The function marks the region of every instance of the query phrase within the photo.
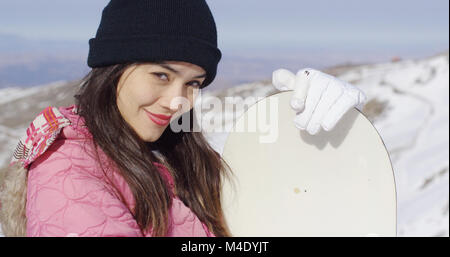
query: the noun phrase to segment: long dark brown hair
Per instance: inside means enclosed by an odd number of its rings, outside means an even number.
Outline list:
[[[154,142],[144,142],[122,117],[116,103],[118,81],[123,73],[133,62],[98,68],[93,68],[85,77],[75,97],[79,115],[84,118],[86,125],[93,137],[93,141],[96,147],[100,147],[115,164],[132,191],[135,201],[135,207],[132,212],[142,231],[151,231],[153,236],[165,236],[169,230],[168,216],[171,205],[171,198],[165,181],[153,163],[163,161],[172,173],[174,179],[177,197],[196,214],[201,221],[217,236],[231,236],[225,221],[221,203],[221,195],[222,179],[227,178],[231,169],[216,151],[208,143],[201,132],[186,132],[182,131],[174,133],[169,125],[159,139]],[[181,115],[190,115],[191,128],[194,120],[193,108],[187,113]]]

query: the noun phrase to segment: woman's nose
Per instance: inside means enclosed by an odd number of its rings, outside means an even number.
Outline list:
[[[175,84],[170,86],[165,90],[163,94],[164,94],[163,98],[164,98],[163,104],[165,108],[170,109],[170,111],[174,113],[179,111],[180,109],[189,108],[189,101],[185,94],[187,93],[185,91],[182,85]]]

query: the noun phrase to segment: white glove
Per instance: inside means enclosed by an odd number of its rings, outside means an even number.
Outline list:
[[[281,91],[294,90],[294,94],[291,100],[291,106],[297,113],[294,122],[296,127],[302,130],[306,129],[309,134],[314,135],[318,133],[321,127],[327,131],[332,130],[337,123],[351,107],[357,107],[361,109],[367,98],[361,90],[350,84],[325,73],[312,69],[307,68],[298,71],[297,75],[285,69],[279,69],[273,72],[272,82],[275,88]]]

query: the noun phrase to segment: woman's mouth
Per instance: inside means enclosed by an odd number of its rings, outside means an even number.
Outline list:
[[[160,114],[155,114],[148,111],[145,111],[147,115],[150,119],[151,120],[155,123],[160,126],[164,126],[168,124],[170,121],[171,116],[164,115]]]

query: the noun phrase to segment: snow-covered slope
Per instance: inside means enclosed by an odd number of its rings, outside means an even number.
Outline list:
[[[344,73],[341,77],[358,85],[374,100],[386,103],[385,110],[382,116],[374,122],[390,153],[395,172],[398,196],[398,227],[400,235],[448,235],[449,220],[449,58],[448,53],[420,61],[407,61],[396,63],[363,67]]]
[[[369,98],[362,111],[373,123],[381,135],[389,151],[394,168],[398,197],[398,231],[400,236],[449,236],[449,230],[449,75],[449,56],[448,52],[436,56],[419,60],[409,60],[386,63],[348,67],[338,67],[324,71],[352,83],[361,88]],[[76,88],[75,83],[57,83],[29,89],[4,89],[0,91],[0,168],[6,165],[11,156],[11,150],[15,145],[19,135],[37,113],[49,105],[57,106],[70,104]],[[255,97],[268,95],[277,92],[268,80],[238,86],[220,91],[209,91],[202,94],[203,100],[207,101],[212,96],[223,98],[227,96]],[[221,153],[227,136],[226,131],[217,133],[206,133],[207,139],[216,150]],[[245,111],[245,107],[238,110],[225,112],[221,114],[204,112],[203,115],[220,115],[228,128],[232,125],[233,120]]]

